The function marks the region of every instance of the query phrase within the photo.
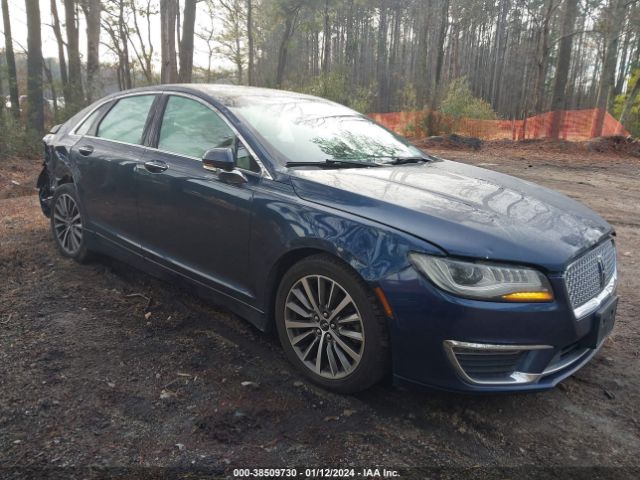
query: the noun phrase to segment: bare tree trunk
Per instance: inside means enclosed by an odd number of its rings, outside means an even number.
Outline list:
[[[638,79],[634,85],[627,98],[623,106],[621,114],[619,120],[620,125],[619,130],[623,128],[627,120],[629,114],[634,103],[640,92],[640,79]],[[616,133],[622,133],[621,131]]]
[[[52,28],[57,42],[59,67],[61,80],[63,87],[64,95],[68,97],[68,86],[67,65],[65,55],[65,46],[61,30],[61,26],[58,13],[56,0],[51,0],[50,5],[53,21]]]
[[[626,76],[627,72],[627,62],[628,52],[630,41],[630,32],[626,30],[626,25],[623,26],[624,35],[624,39],[622,51],[620,57],[620,64],[618,70],[618,75],[617,79],[615,83],[614,91],[614,95],[618,95],[622,93],[622,90]]]
[[[416,56],[417,56],[415,82],[416,86],[418,107],[422,108],[426,106],[428,99],[429,84],[428,81],[428,43],[429,29],[428,20],[431,9],[431,0],[427,0],[428,2],[425,11],[420,20],[419,25]]]
[[[11,28],[9,9],[7,0],[2,0],[2,9],[5,43],[5,52],[9,81],[9,92],[11,104],[11,111],[14,118],[18,119],[20,115],[19,98],[16,67]]]
[[[572,54],[572,61],[573,65],[568,83],[569,86],[583,85],[584,71],[583,65],[584,61],[583,55],[584,41],[584,33],[580,32],[580,31],[584,29],[585,21],[584,17],[578,16],[578,23],[573,27],[580,33],[576,33],[577,39],[574,38],[574,45],[577,40],[577,47],[574,54]],[[569,110],[577,108],[582,89],[571,88],[571,89],[565,92],[569,98],[565,102],[565,108]]]
[[[547,61],[550,48],[549,45],[549,35],[551,18],[554,7],[554,0],[546,0],[545,7],[542,30],[538,32],[538,41],[536,65],[535,88],[533,99],[533,112],[537,114],[542,112],[544,105],[544,98],[545,82]]]
[[[324,19],[323,42],[323,48],[322,71],[325,76],[329,71],[331,51],[331,28],[329,16],[329,0],[325,0],[324,7]]]
[[[212,63],[212,59],[214,51],[210,46],[209,48],[208,55],[207,74],[206,79],[207,77],[207,83],[210,83],[212,78],[211,72]]]
[[[3,80],[1,74],[0,77],[0,126],[4,125],[3,124],[4,117],[5,111],[5,97]]]
[[[180,45],[179,59],[180,63],[179,82],[184,83],[190,83],[192,80],[193,60],[194,33],[196,9],[196,0],[185,0],[184,15],[183,22],[182,37]]]
[[[376,77],[378,84],[377,107],[380,112],[388,111],[388,103],[387,54],[388,15],[386,0],[380,0],[379,7],[379,20],[377,45],[376,64]]]
[[[132,8],[132,14],[135,32],[139,42],[139,51],[134,42],[131,43],[147,83],[149,84],[153,83],[153,68],[152,61],[154,49],[151,39],[151,22],[150,18],[151,14],[151,0],[147,0],[145,9],[141,10],[146,18],[147,24],[147,33],[148,37],[146,43],[142,36],[142,32],[139,27],[137,10]]]
[[[83,7],[86,20],[87,46],[87,57],[86,66],[87,88],[86,95],[88,104],[100,96],[101,91],[101,87],[99,79],[99,66],[100,21],[101,11],[101,5],[100,0],[84,0]]]
[[[430,135],[436,134],[434,111],[437,107],[441,84],[442,69],[444,56],[444,44],[446,36],[446,32],[448,27],[449,0],[442,0],[442,6],[440,22],[438,33],[438,40],[436,56],[436,62],[435,75],[432,83],[431,96],[429,103],[429,109],[427,121],[427,130]]]
[[[176,0],[176,20],[175,25],[176,41],[179,50],[179,48],[181,41],[181,20],[180,13],[181,15],[180,6],[180,0]]]
[[[240,42],[240,34],[236,30],[235,41],[235,58],[237,77],[237,82],[239,85],[243,84],[243,59],[241,47]]]
[[[132,78],[130,65],[128,48],[129,42],[124,13],[125,4],[124,1],[120,1],[119,6],[119,10],[118,33],[122,47],[120,59],[120,66],[122,70],[125,90],[132,88]]]
[[[605,54],[601,72],[596,105],[596,113],[593,120],[591,132],[591,137],[597,137],[602,135],[605,115],[613,101],[613,92],[615,80],[615,72],[617,61],[617,51],[620,33],[623,22],[623,15],[626,5],[625,0],[610,0],[609,7],[609,17],[608,34],[606,35]]]
[[[566,99],[565,94],[571,60],[571,53],[573,45],[573,31],[575,24],[578,8],[578,0],[565,0],[565,9],[562,23],[561,38],[559,47],[551,108],[552,112],[551,135],[554,138],[559,138],[560,131],[563,118],[563,112],[566,108]]]
[[[436,65],[434,82],[434,86],[432,90],[432,97],[431,102],[432,108],[435,108],[440,90],[441,85],[442,71],[444,55],[444,46],[448,24],[449,4],[449,0],[442,0],[442,6],[438,38]]]
[[[41,31],[39,0],[25,0],[28,36],[27,41],[28,56],[27,61],[27,128],[40,135],[44,130],[43,80],[42,77],[43,65],[42,54]]]
[[[281,88],[284,78],[284,71],[285,71],[288,54],[288,50],[290,41],[295,29],[295,25],[300,6],[295,4],[292,8],[288,8],[285,12],[286,17],[285,20],[285,27],[282,39],[279,46],[278,59],[276,70],[276,86]]]
[[[501,66],[502,68],[501,58],[504,58],[506,47],[506,28],[507,16],[510,6],[510,0],[501,0],[499,4],[499,13],[495,44],[494,62],[492,72],[491,102],[496,109],[499,103],[500,86],[502,81],[501,74],[502,76]]]
[[[55,84],[53,80],[53,75],[51,69],[51,62],[49,58],[48,66],[46,62],[43,62],[43,66],[46,79],[49,89],[51,93],[53,105],[53,111],[56,116],[58,112],[57,92],[56,94]]]
[[[161,0],[160,5],[161,27],[161,83],[172,83],[177,81],[177,70],[176,47],[175,36],[176,30],[177,8],[177,0]]]
[[[254,43],[253,20],[253,9],[252,0],[247,0],[247,30],[248,52],[248,60],[247,75],[248,85],[254,85],[255,81],[254,74]]]
[[[83,98],[80,55],[79,46],[79,35],[76,10],[77,5],[75,0],[64,0],[65,12],[65,18],[67,37],[68,76],[69,86],[68,90],[70,98],[66,98],[66,103],[74,108],[79,108],[83,102]]]

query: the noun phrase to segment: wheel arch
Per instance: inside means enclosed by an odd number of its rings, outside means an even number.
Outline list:
[[[278,288],[283,277],[292,266],[306,258],[321,254],[328,255],[359,276],[368,287],[374,293],[369,281],[353,265],[349,260],[347,256],[342,256],[332,249],[321,246],[316,245],[312,246],[302,246],[285,252],[274,264],[268,276],[267,283],[267,290],[265,298],[266,307],[265,311],[267,314],[265,330],[270,331],[274,330],[275,322],[275,306]]]

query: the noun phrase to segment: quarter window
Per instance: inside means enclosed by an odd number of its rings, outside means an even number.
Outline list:
[[[170,96],[165,109],[159,136],[158,149],[182,155],[201,158],[206,151],[213,148],[233,147],[235,136],[231,129],[218,114],[204,104],[188,98],[177,96]]]
[[[90,114],[81,124],[81,125],[76,128],[75,134],[81,136],[86,135],[93,125],[98,116],[102,113],[103,109],[104,108],[100,107]]]
[[[155,95],[139,95],[120,99],[110,110],[101,122],[98,129],[97,136],[104,138],[132,144],[142,144],[144,131],[150,108],[153,103]]]

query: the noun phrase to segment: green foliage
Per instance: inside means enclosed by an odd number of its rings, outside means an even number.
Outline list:
[[[46,124],[54,125],[63,123],[81,110],[87,106],[85,101],[81,103],[73,104],[70,103],[63,106],[59,106],[57,112],[52,112],[46,111],[45,114]]]
[[[440,110],[443,115],[457,119],[464,118],[491,120],[497,118],[496,114],[489,103],[482,99],[474,96],[470,88],[468,80],[464,77],[452,81],[447,92],[446,96],[442,102]]]
[[[440,135],[454,133],[457,129],[457,118],[453,117],[448,118],[444,116],[435,114],[431,115],[427,112],[425,112],[420,125],[421,129],[420,132],[427,136]]]
[[[404,134],[406,137],[413,138],[417,138],[421,136],[423,136],[423,129],[417,125],[416,124],[415,122],[409,122],[406,127]]]
[[[0,119],[0,161],[9,157],[28,157],[32,158],[39,155],[41,146],[41,135],[27,131],[22,124],[14,119],[8,111],[4,110]]]
[[[613,114],[616,118],[620,118],[624,105],[634,87],[640,80],[640,67],[637,67],[632,73],[628,81],[627,93],[616,96],[613,107]],[[631,105],[624,127],[635,137],[640,137],[640,95],[637,95],[634,101]]]
[[[372,105],[376,89],[376,84],[371,84],[367,87],[354,87],[349,80],[348,76],[338,69],[327,74],[311,78],[308,82],[300,86],[287,85],[287,88],[295,91],[325,98],[347,106],[359,112],[363,113],[370,112]]]
[[[418,109],[417,90],[414,84],[408,81],[404,86],[400,92],[400,100],[401,106],[403,111],[414,111]]]

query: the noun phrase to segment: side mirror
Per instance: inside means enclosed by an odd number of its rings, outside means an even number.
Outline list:
[[[227,172],[233,171],[235,167],[235,156],[232,148],[212,148],[214,149],[207,150],[202,157],[203,167],[208,170],[213,170],[220,169]]]

